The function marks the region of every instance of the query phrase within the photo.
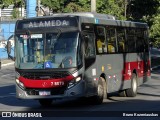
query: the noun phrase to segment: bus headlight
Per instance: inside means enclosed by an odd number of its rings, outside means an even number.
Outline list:
[[[17,79],[16,78],[16,82],[18,85],[20,81]]]
[[[77,77],[73,80],[69,82],[68,87],[68,89],[72,87],[78,83],[78,82],[82,80],[82,78],[83,77],[79,76]]]
[[[79,82],[82,78],[80,76],[76,78],[75,81],[75,82]]]
[[[25,88],[24,84],[20,81],[18,80],[20,79],[16,79],[16,82],[20,88],[24,90]]]

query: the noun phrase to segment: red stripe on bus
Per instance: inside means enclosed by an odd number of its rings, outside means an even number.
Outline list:
[[[21,76],[19,78],[20,82],[22,82],[26,88],[53,88],[65,86],[69,83],[68,82],[74,79],[74,77],[70,75],[71,76],[64,77],[66,78],[56,79],[44,80],[40,80],[28,79]]]
[[[146,64],[145,61],[138,61],[134,62],[126,62],[124,66],[126,68],[122,71],[123,75],[123,80],[130,80],[132,75],[133,70],[135,69],[137,72],[137,76],[139,77],[150,76],[151,75],[150,66],[150,61],[146,61],[148,62]]]

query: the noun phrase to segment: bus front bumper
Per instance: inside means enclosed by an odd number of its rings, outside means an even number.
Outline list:
[[[82,79],[81,81],[72,87],[68,89],[68,87],[64,92],[64,94],[54,95],[29,95],[26,90],[21,89],[16,83],[16,97],[20,99],[57,99],[72,98],[78,98],[84,96],[85,96],[85,83]],[[40,89],[40,91],[49,91],[46,89]]]

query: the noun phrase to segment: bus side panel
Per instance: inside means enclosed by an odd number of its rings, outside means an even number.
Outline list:
[[[122,71],[123,71],[124,66],[123,62],[124,64],[124,59],[122,55],[120,54],[108,54],[104,55],[97,55],[97,61],[96,59],[97,63],[96,61],[97,67],[97,73],[99,77],[103,72],[106,76],[105,78],[107,81],[108,92],[107,90],[108,94],[109,93],[117,91],[123,88],[124,88],[124,84]],[[128,88],[130,84],[128,80],[125,84],[125,86],[128,86]]]
[[[140,85],[146,81],[150,78],[150,71],[148,71],[149,69],[146,64],[147,63],[149,62],[149,54],[139,53],[125,53],[123,54],[111,54],[101,55],[97,55],[96,60],[97,67],[96,68],[97,73],[97,77],[102,75],[100,74],[104,73],[106,76],[108,91],[108,93],[117,91],[129,88],[131,87],[131,77],[133,72],[135,72],[137,74],[138,80],[138,85]],[[103,68],[104,70],[104,71],[102,70]]]
[[[128,53],[127,55],[126,53],[126,58],[124,66],[125,66],[123,70],[124,80],[123,78],[124,82],[131,80],[132,73],[135,72],[137,76],[138,80],[138,85],[140,85],[147,81],[149,78],[150,80],[150,63],[149,54],[147,53]],[[129,88],[127,86],[123,86],[125,87],[123,89]]]
[[[86,85],[86,95],[87,97],[90,96],[96,95],[96,90],[98,81],[97,80],[97,74],[98,70],[97,72],[97,67],[95,63],[97,62],[94,62],[91,66],[86,69],[84,74],[84,78]]]
[[[139,77],[138,85],[140,85],[144,83],[145,82],[150,79],[151,72],[150,69],[150,60],[149,51],[148,53],[146,52],[142,53],[137,53],[138,63],[138,69],[137,67],[138,71],[138,79]]]
[[[112,76],[111,82],[112,81],[113,81],[112,84],[112,86],[115,86],[114,89],[111,90],[111,92],[122,90],[128,88],[132,87],[131,86],[131,82],[129,78],[129,80],[125,80],[126,64],[125,64],[129,58],[128,54],[126,53],[121,53],[119,54],[113,54],[112,57],[112,61],[113,63],[112,67],[113,71],[115,71]]]

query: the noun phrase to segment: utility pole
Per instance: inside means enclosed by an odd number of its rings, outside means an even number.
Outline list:
[[[95,14],[96,10],[96,0],[91,0],[91,12],[94,12]]]
[[[125,0],[125,15],[124,15],[126,19],[127,13],[127,8],[128,2],[129,1]]]
[[[40,2],[42,1],[38,0],[37,1],[37,5],[38,7],[37,16],[41,15],[40,14],[40,10],[41,10],[40,6]]]
[[[21,0],[21,18],[23,15],[23,11],[22,10],[23,4],[23,0]]]

